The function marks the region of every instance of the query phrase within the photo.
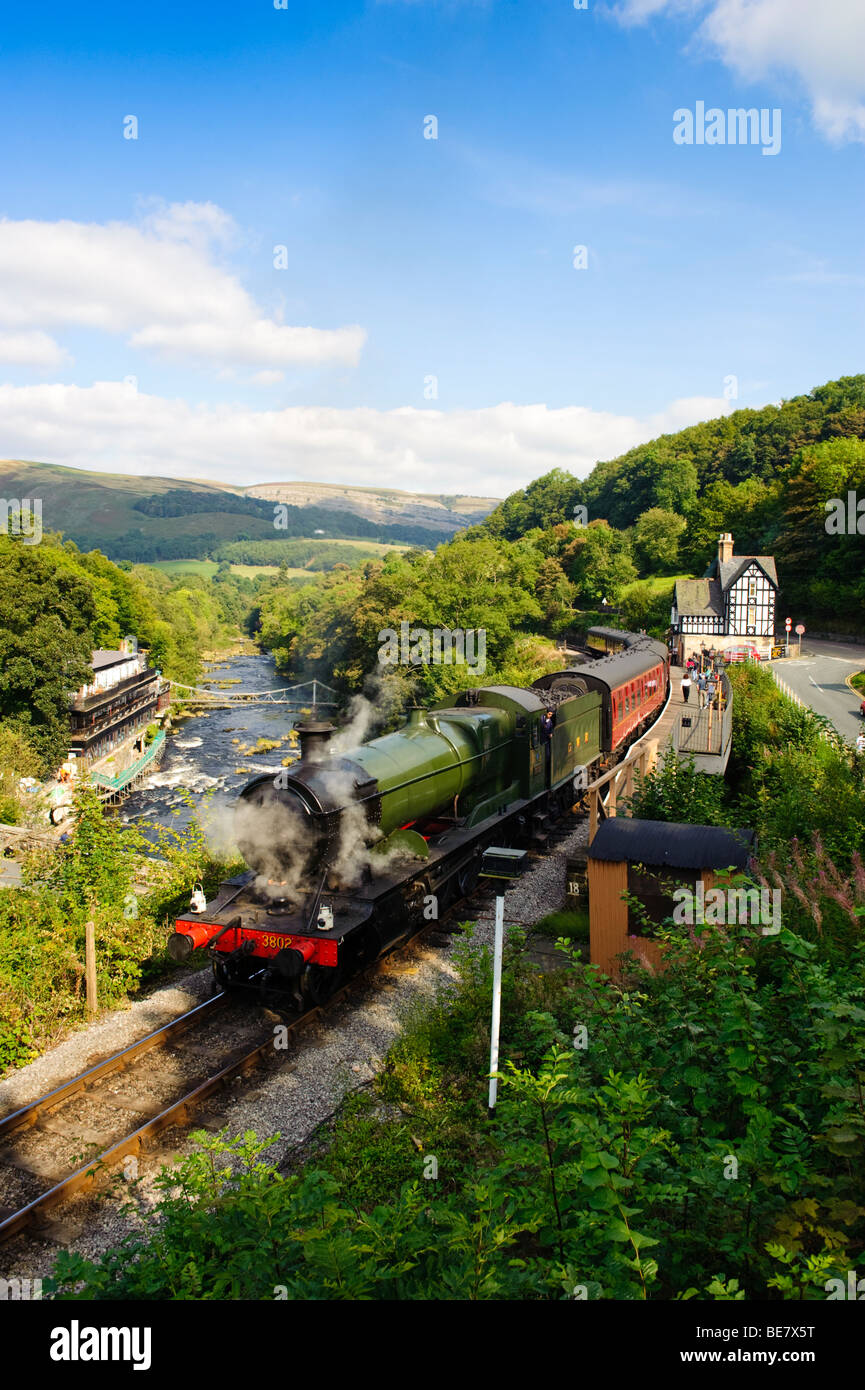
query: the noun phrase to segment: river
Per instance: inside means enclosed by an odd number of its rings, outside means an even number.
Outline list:
[[[120,812],[123,822],[146,820],[179,830],[187,824],[191,814],[183,799],[190,792],[197,798],[209,792],[215,804],[230,805],[241,788],[258,772],[278,772],[291,749],[286,737],[298,717],[297,709],[263,704],[197,713],[181,719],[167,739],[166,750],[158,767],[123,803]],[[225,687],[225,694],[284,688],[293,683],[276,672],[273,659],[264,653],[245,653],[208,664],[198,685],[206,686],[221,680],[240,681]],[[260,738],[285,740],[281,748],[260,754],[240,753],[238,745],[253,745]]]

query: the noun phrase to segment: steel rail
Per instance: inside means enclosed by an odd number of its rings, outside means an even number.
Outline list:
[[[224,1008],[228,1001],[228,996],[222,992],[123,1049],[115,1053],[30,1103],[0,1119],[0,1138],[37,1125],[41,1117],[70,1097],[86,1090],[102,1078],[115,1072],[124,1070],[128,1064],[157,1047],[163,1046],[199,1022]]]
[[[100,1169],[116,1165],[125,1157],[139,1152],[147,1141],[172,1125],[188,1118],[188,1112],[203,1102],[228,1082],[256,1066],[275,1047],[272,1031],[265,1040],[225,1065],[216,1073],[171,1104],[138,1128],[0,1223],[0,1243],[19,1233],[50,1208],[66,1201],[77,1192],[92,1186]],[[298,1032],[329,1011],[367,980],[393,951],[392,949],[335,992],[325,1005],[316,1005],[284,1025],[287,1034]],[[430,923],[412,936],[413,941],[438,922]],[[226,1001],[224,994],[209,1002]]]

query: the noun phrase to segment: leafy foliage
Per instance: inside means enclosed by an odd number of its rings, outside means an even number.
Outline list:
[[[697,771],[693,758],[679,758],[669,748],[656,765],[644,775],[637,771],[635,790],[628,807],[628,813],[636,818],[656,821],[710,825],[729,825],[733,823],[732,814],[726,803],[723,779]]]
[[[587,479],[581,481],[558,469],[505,499],[469,536],[486,534],[517,540],[536,528],[571,519],[575,505],[585,506],[591,521],[606,521],[627,543],[629,536],[644,573],[671,567],[677,562],[699,575],[715,554],[719,533],[731,530],[739,554],[776,554],[787,601],[826,624],[860,624],[865,592],[865,560],[860,536],[826,532],[827,502],[846,498],[849,490],[865,492],[865,374],[831,381],[807,394],[761,410],[740,410],[641,445],[615,459],[598,463]]]
[[[157,1223],[145,1208],[140,1235],[93,1263],[64,1254],[57,1265],[58,1288],[66,1298],[512,1299],[823,1298],[825,1280],[844,1273],[865,1232],[861,1176],[865,1127],[859,1098],[865,1071],[865,955],[860,937],[842,967],[821,959],[817,948],[788,930],[771,940],[749,937],[746,929],[705,929],[699,950],[685,932],[666,930],[669,970],[655,977],[632,973],[629,983],[617,987],[571,956],[568,968],[552,978],[529,967],[518,942],[510,944],[505,964],[500,1102],[494,1125],[485,1120],[485,1062],[491,981],[489,952],[468,947],[461,956],[459,986],[415,1017],[379,1076],[375,1096],[353,1100],[328,1153],[286,1178],[261,1159],[272,1139],[198,1135],[200,1151],[164,1179]],[[586,1046],[572,1045],[584,1028]]]
[[[105,812],[95,792],[85,788],[77,793],[72,837],[57,849],[35,851],[26,864],[24,888],[0,893],[0,1068],[24,1064],[59,1036],[60,1031],[85,1017],[84,976],[85,923],[93,919],[96,934],[97,990],[101,1008],[118,1004],[148,979],[173,968],[164,949],[173,919],[185,905],[194,882],[203,877],[208,891],[215,891],[218,881],[237,868],[212,858],[197,820],[182,833],[150,826],[151,840],[144,840],[143,828],[126,827]]]

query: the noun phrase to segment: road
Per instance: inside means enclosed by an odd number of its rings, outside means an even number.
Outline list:
[[[865,648],[839,643],[811,640],[804,637],[801,658],[782,660],[771,663],[780,677],[803,702],[816,712],[827,717],[844,738],[852,743],[865,724],[858,712],[862,698],[845,684],[845,677],[859,671],[865,670]]]

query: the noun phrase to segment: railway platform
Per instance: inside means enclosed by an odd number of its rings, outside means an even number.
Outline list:
[[[700,694],[696,684],[692,684],[689,700],[686,705],[681,692],[681,680],[684,673],[681,667],[671,666],[672,695],[669,704],[654,730],[659,742],[659,753],[671,746],[680,758],[693,758],[697,770],[710,775],[723,776],[729,759],[731,742],[733,704],[729,680],[725,675],[721,676],[721,694],[718,707],[700,710]]]

